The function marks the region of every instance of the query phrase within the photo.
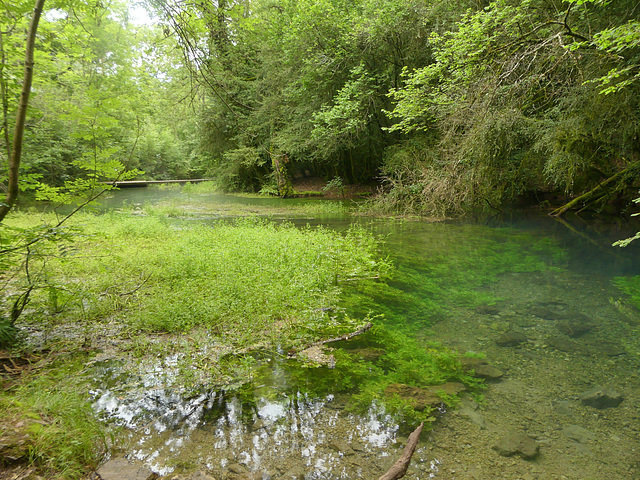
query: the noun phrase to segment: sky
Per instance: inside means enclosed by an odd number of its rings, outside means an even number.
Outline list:
[[[138,4],[133,4],[129,6],[130,17],[130,21],[135,24],[140,25],[150,25],[158,21],[148,15],[149,14],[145,8]]]

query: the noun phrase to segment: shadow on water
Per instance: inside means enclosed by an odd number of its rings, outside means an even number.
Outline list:
[[[569,479],[640,478],[640,466],[634,456],[640,447],[640,420],[634,407],[640,400],[640,314],[621,285],[640,273],[637,244],[621,250],[610,243],[635,232],[632,226],[594,227],[576,218],[561,222],[547,217],[524,215],[469,222],[424,222],[341,216],[330,219],[290,219],[297,224],[343,229],[356,222],[385,238],[384,254],[392,259],[396,268],[389,279],[344,283],[343,310],[356,317],[374,314],[376,323],[398,338],[425,346],[438,342],[458,352],[483,356],[505,374],[480,397],[466,396],[457,412],[443,417],[417,450],[407,478],[477,479],[482,478],[565,478]],[[338,377],[326,367],[307,368],[275,354],[257,358],[258,367],[251,381],[234,389],[201,388],[186,392],[171,367],[179,359],[167,358],[163,366],[143,367],[137,374],[123,373],[117,363],[96,365],[95,408],[130,433],[129,452],[162,474],[205,468],[221,478],[301,478],[309,479],[376,478],[387,469],[402,447],[401,425],[373,400],[366,411],[354,414],[349,402],[362,397],[359,387],[363,376],[389,375],[399,368],[381,365],[376,356],[355,364],[359,371]],[[499,439],[514,428],[536,439],[542,453],[534,462],[502,457],[493,448]],[[579,400],[586,390],[602,385],[622,393],[625,402],[615,408],[597,410]],[[374,347],[365,336],[335,352]],[[505,335],[516,333],[519,341],[504,341]]]

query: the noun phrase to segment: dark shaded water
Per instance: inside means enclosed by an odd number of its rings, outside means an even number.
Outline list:
[[[300,212],[288,219],[299,224],[320,224],[342,230],[354,221],[385,237],[385,251],[397,268],[391,281],[347,285],[343,307],[353,315],[384,314],[375,321],[421,342],[438,342],[458,351],[479,353],[505,373],[501,381],[489,384],[482,398],[466,396],[458,408],[443,415],[419,446],[406,478],[475,479],[565,479],[640,478],[640,414],[636,406],[640,403],[640,316],[627,295],[613,284],[640,273],[638,246],[621,249],[611,247],[611,243],[632,233],[627,226],[596,225],[583,222],[562,223],[546,217],[524,216],[477,221],[432,223],[327,215],[318,200],[303,200]],[[255,359],[258,368],[251,383],[232,391],[206,390],[186,393],[172,369],[180,355],[164,359],[162,365],[140,365],[125,375],[117,364],[104,364],[98,372],[94,393],[97,409],[129,431],[129,454],[163,474],[206,469],[218,478],[378,478],[400,453],[405,431],[375,403],[364,416],[346,410],[351,393],[304,387],[304,371],[276,353]],[[191,212],[190,221],[211,221],[210,210],[235,214],[229,204],[258,214],[280,209],[283,201],[206,195],[186,196],[178,190],[137,189],[121,191],[108,200],[109,206],[170,202],[171,209]],[[540,455],[533,461],[499,455],[492,447],[511,430],[525,433],[540,444]],[[619,392],[625,399],[617,408],[597,409],[582,403],[579,396],[597,385]],[[516,345],[503,346],[498,342],[505,333],[519,332],[526,340]]]

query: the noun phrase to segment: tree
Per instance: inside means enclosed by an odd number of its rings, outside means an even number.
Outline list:
[[[9,156],[8,161],[9,176],[7,190],[7,195],[4,203],[0,204],[0,222],[2,221],[15,203],[17,199],[19,191],[19,172],[25,124],[34,71],[34,61],[35,41],[39,23],[44,4],[44,0],[36,0],[36,2],[27,35],[27,40],[25,52],[23,84],[16,119],[13,143]]]
[[[640,124],[636,87],[611,90],[609,96],[600,95],[595,85],[611,75],[611,62],[623,62],[629,69],[633,54],[615,58],[602,48],[609,33],[624,45],[635,45],[634,35],[627,35],[635,7],[632,2],[597,2],[597,9],[581,1],[564,4],[560,10],[548,2],[527,0],[519,2],[494,1],[484,10],[466,12],[452,31],[430,36],[430,43],[434,52],[434,63],[412,70],[405,70],[405,85],[392,92],[396,103],[390,117],[397,123],[390,129],[411,136],[424,131],[437,151],[435,164],[426,160],[411,181],[428,196],[440,195],[442,204],[457,196],[454,214],[479,204],[496,205],[526,196],[556,191],[572,194],[590,190],[599,182],[624,169],[638,157],[637,129]],[[626,190],[630,177],[622,175],[617,183],[596,198],[601,207]]]

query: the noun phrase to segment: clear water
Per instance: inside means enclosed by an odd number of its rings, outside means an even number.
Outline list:
[[[616,249],[610,243],[629,234],[625,228],[592,224],[566,224],[544,217],[519,217],[478,222],[440,223],[306,215],[289,218],[302,224],[322,224],[339,230],[356,221],[386,238],[386,251],[398,269],[391,282],[349,286],[343,306],[353,314],[384,313],[379,321],[424,341],[436,341],[462,352],[477,352],[505,373],[502,381],[489,383],[482,399],[464,398],[459,407],[442,415],[428,434],[424,434],[405,479],[636,479],[640,477],[640,315],[611,281],[614,277],[640,275],[638,248]],[[124,452],[165,476],[204,469],[217,478],[303,478],[307,479],[378,478],[397,459],[406,440],[406,432],[374,404],[366,415],[355,415],[344,409],[350,394],[337,392],[318,393],[316,388],[304,388],[304,375],[283,356],[275,352],[257,358],[259,368],[252,382],[233,392],[207,388],[185,392],[172,369],[179,357],[164,358],[162,365],[141,365],[132,371],[112,362],[98,366],[94,388],[95,408],[128,432]],[[190,202],[194,211],[205,211],[212,205],[240,203],[261,209],[265,200],[201,195],[187,198],[178,190],[128,189],[113,195],[108,205],[174,201]],[[493,448],[509,430],[527,434],[540,444],[540,455],[533,461],[499,455]],[[596,386],[603,386],[621,393],[625,400],[616,408],[598,409],[583,404],[578,396]],[[496,342],[506,331],[524,333],[526,341],[516,346],[501,346]],[[268,199],[269,208],[281,206],[281,200]],[[582,324],[588,324],[589,330],[575,335]]]

